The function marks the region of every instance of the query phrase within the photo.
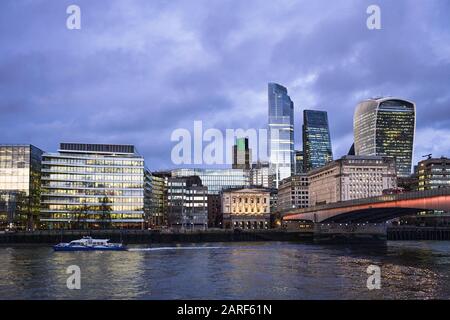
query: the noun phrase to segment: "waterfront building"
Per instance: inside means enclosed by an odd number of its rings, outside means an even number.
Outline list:
[[[208,226],[208,206],[207,195],[208,197],[207,187],[202,185],[201,179],[197,176],[189,176],[185,177],[172,177],[168,178],[168,215],[169,225],[171,228],[185,230],[206,230]]]
[[[32,145],[0,145],[0,230],[8,229],[33,229],[39,226],[40,198],[41,170],[41,159],[43,151]]]
[[[185,168],[183,169],[175,169],[171,171],[173,177],[182,177],[197,176],[201,179],[203,186],[207,186],[209,194],[219,194],[223,189],[232,188],[241,188],[248,187],[250,183],[250,175],[249,170],[237,169],[212,169],[190,168]]]
[[[408,177],[411,173],[415,127],[415,121],[416,106],[414,102],[396,98],[374,98],[359,103],[355,111],[354,118],[354,136],[355,140],[354,149],[356,155],[366,156],[389,156],[394,158],[396,162],[397,173],[399,177]]]
[[[304,152],[299,150],[296,150],[295,153],[295,174],[297,175],[305,173],[304,168]]]
[[[450,188],[450,159],[445,157],[439,158],[432,158],[424,160],[419,162],[417,171],[418,185],[418,190],[421,191],[426,190],[430,190],[442,188]]]
[[[271,172],[274,176],[274,187],[278,189],[278,185],[281,180],[290,176],[294,173],[295,166],[294,159],[294,104],[289,96],[286,88],[276,83],[268,83],[268,118],[269,140],[268,146],[270,158]]]
[[[296,208],[305,208],[309,206],[309,187],[308,176],[305,174],[301,174],[292,176],[283,180],[280,184],[278,192],[278,196],[277,211],[283,211]]]
[[[212,194],[208,194],[207,198],[208,218],[208,226],[211,228],[223,228],[223,217],[221,207],[221,199],[220,195]]]
[[[247,138],[237,138],[236,143],[233,147],[233,159],[232,168],[235,169],[243,169],[248,170],[250,169],[251,159],[251,150],[249,147],[249,139]]]
[[[248,189],[230,189],[222,191],[221,198],[224,224],[226,228],[257,229],[268,229],[270,225],[270,190],[261,188],[250,188]]]
[[[167,226],[168,221],[167,214],[167,209],[168,205],[167,200],[167,194],[168,178],[172,176],[170,172],[152,172],[151,177],[152,181],[151,185],[152,189],[151,195],[150,214],[148,221],[151,228],[156,227]]]
[[[389,157],[367,156],[345,156],[340,159],[329,163],[323,167],[313,170],[308,173],[309,185],[309,200],[310,206],[333,203],[337,202],[378,196],[383,194],[383,190],[390,189],[395,189],[397,186],[395,161]]]
[[[61,143],[58,153],[44,153],[42,157],[42,177],[41,222],[48,229],[67,228],[142,228],[144,223],[144,217],[149,215],[148,201],[151,190],[151,178],[145,166],[143,157],[139,155],[135,147],[130,145],[91,144],[74,143]]]
[[[306,172],[323,166],[332,161],[333,157],[329,126],[327,112],[323,111],[309,110],[304,110],[303,115],[303,124],[302,129],[303,141],[304,163],[303,170]]]
[[[251,169],[250,172],[250,185],[256,187],[270,188],[272,186],[273,182],[273,175],[271,175],[270,170],[270,164],[267,162],[261,162],[257,161],[259,162],[253,164]]]

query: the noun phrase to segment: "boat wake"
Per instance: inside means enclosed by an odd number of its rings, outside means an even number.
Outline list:
[[[128,251],[136,252],[143,251],[156,251],[175,250],[196,250],[215,249],[221,249],[225,247],[156,247],[154,248],[128,248],[127,252]]]

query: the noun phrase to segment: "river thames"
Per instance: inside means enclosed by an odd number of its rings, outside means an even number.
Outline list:
[[[393,241],[381,246],[329,245],[272,242],[188,244],[179,245],[137,246],[130,246],[130,251],[122,252],[54,252],[50,246],[0,246],[0,299],[269,299],[450,299],[450,242],[414,241],[405,242]],[[368,290],[366,269],[371,265],[381,266],[381,290]],[[81,290],[68,290],[66,283],[68,277],[67,266],[78,265],[81,271]]]

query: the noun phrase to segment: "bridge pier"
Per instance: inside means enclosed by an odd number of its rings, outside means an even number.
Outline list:
[[[342,223],[316,223],[314,226],[314,242],[345,243],[349,242],[351,243],[374,242],[383,242],[387,240],[387,225],[384,223],[379,224],[369,223],[360,224]]]

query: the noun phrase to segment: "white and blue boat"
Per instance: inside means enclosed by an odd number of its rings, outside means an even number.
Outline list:
[[[68,243],[60,243],[54,246],[53,247],[55,251],[124,251],[128,249],[121,243],[109,243],[109,239],[94,239],[91,237],[84,237],[79,240],[75,240]]]

